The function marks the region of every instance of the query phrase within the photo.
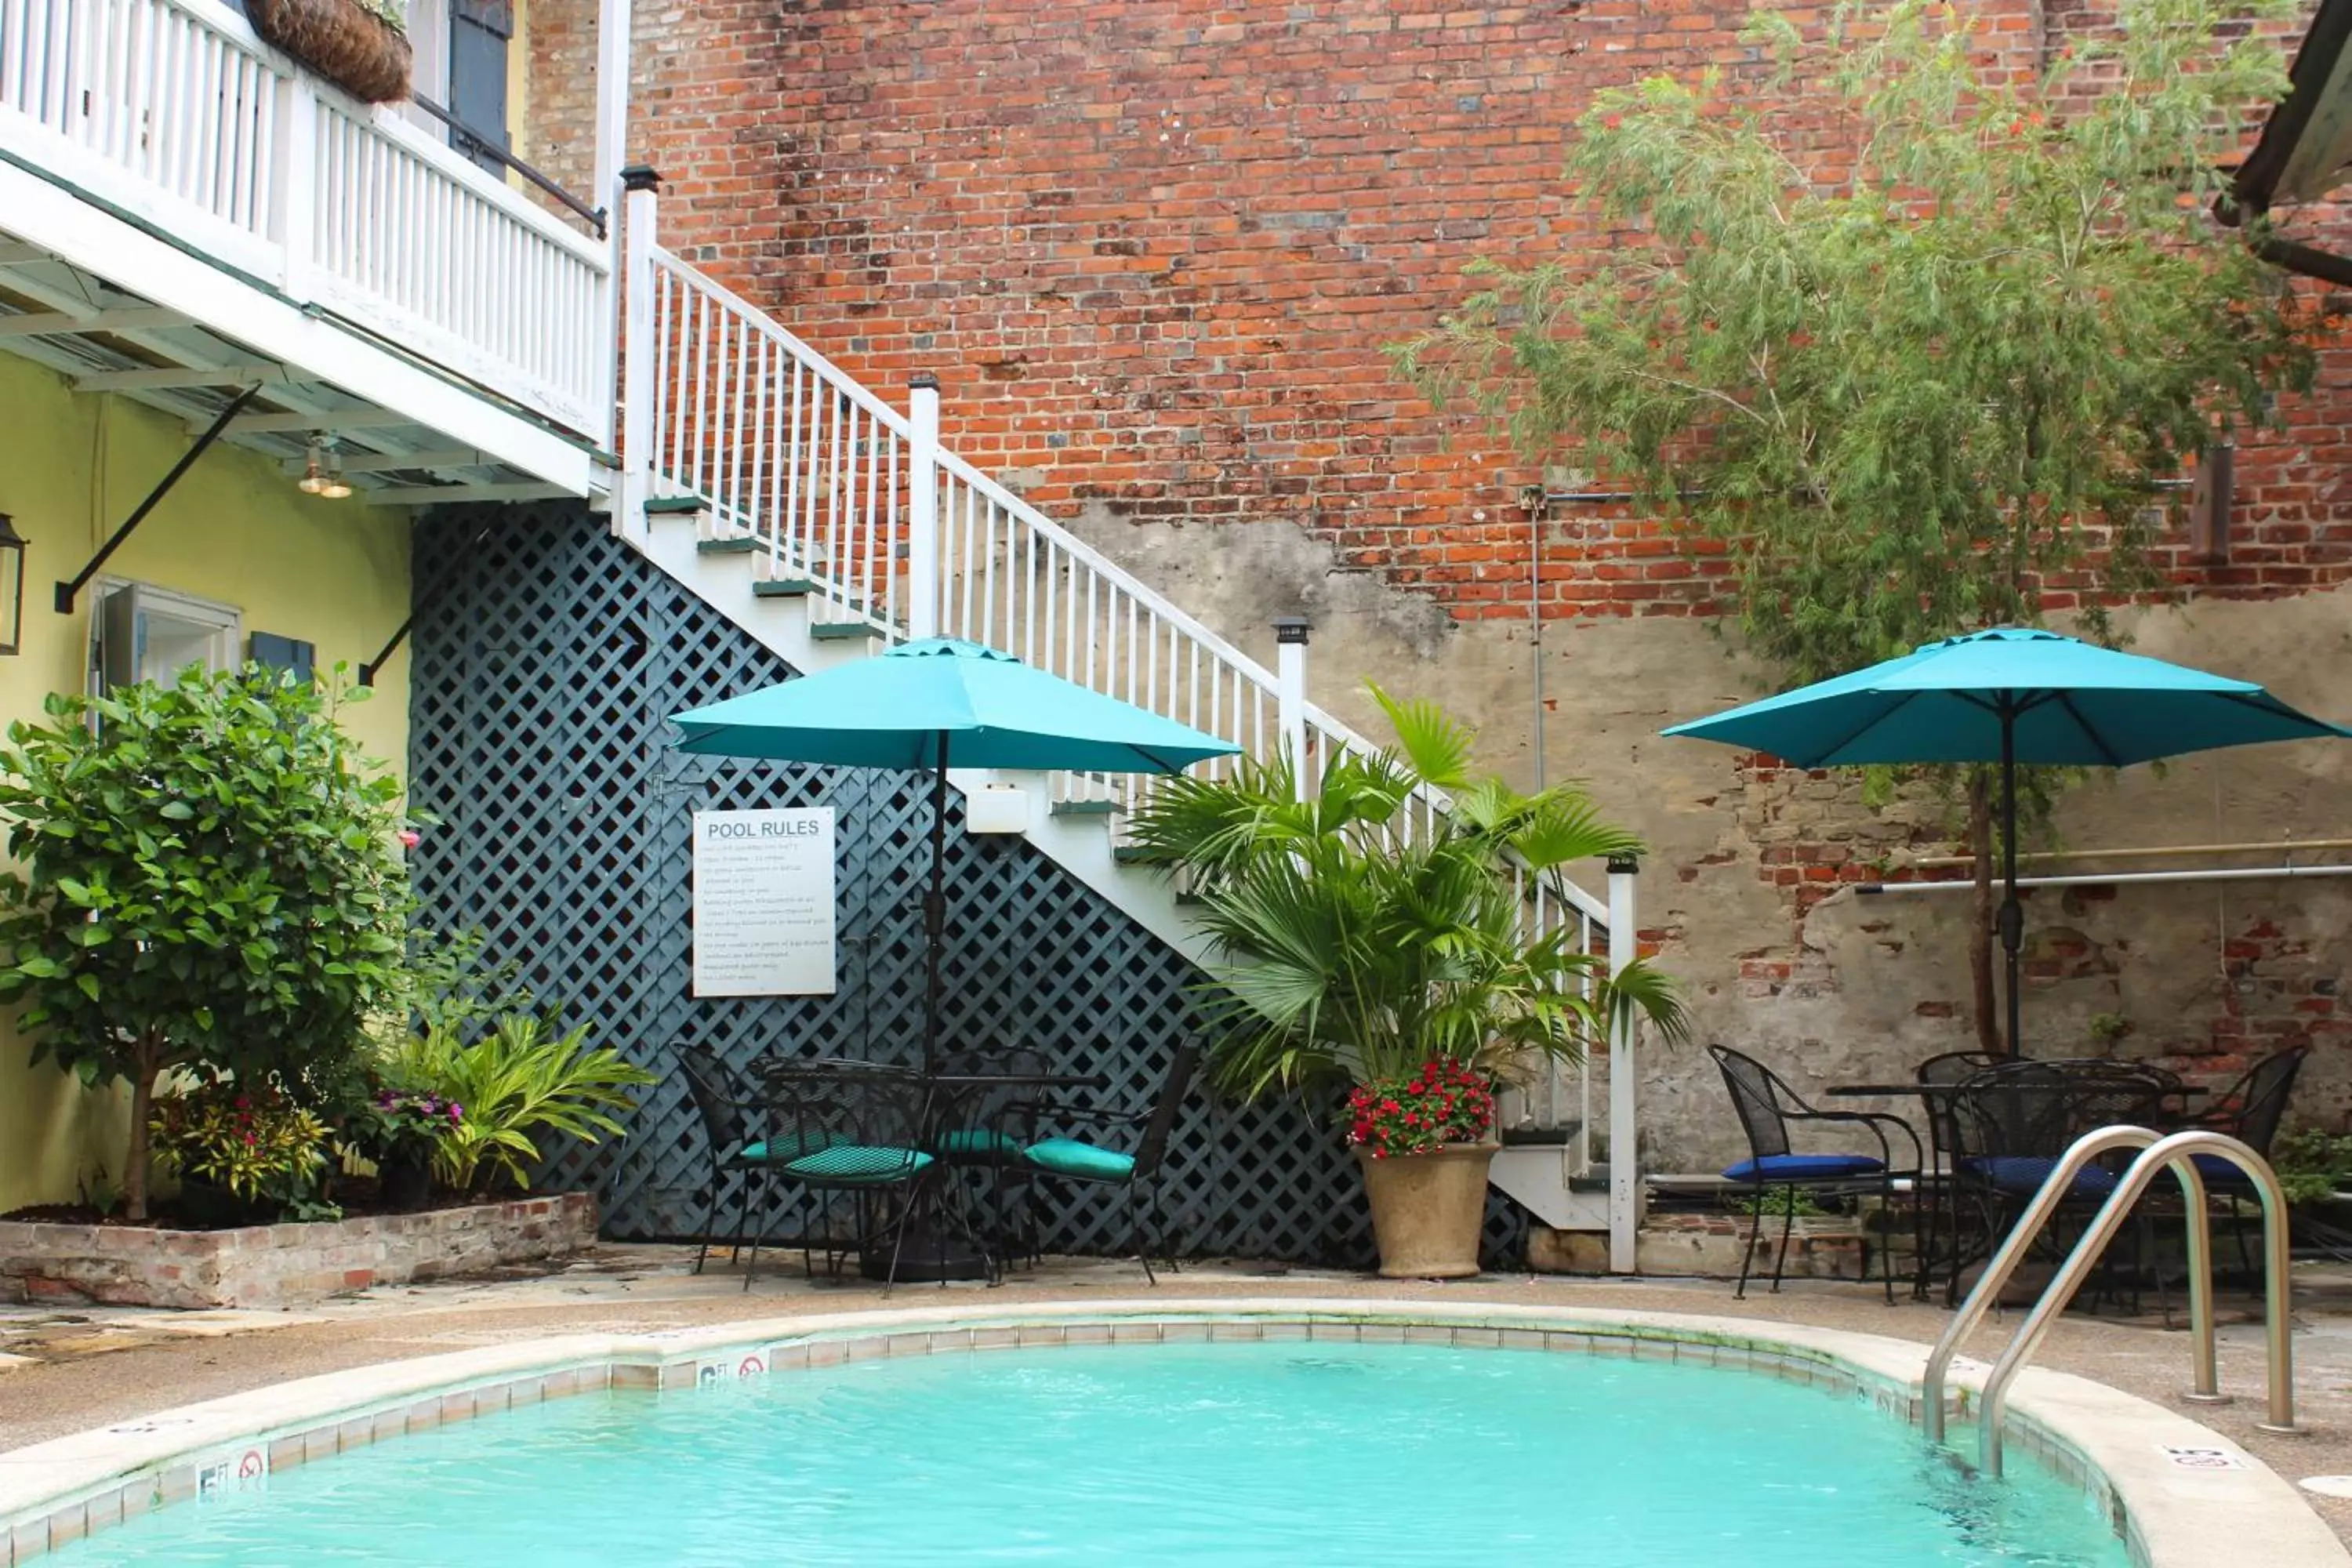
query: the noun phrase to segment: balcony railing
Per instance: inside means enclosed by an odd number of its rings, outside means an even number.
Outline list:
[[[0,143],[11,157],[121,211],[146,226],[302,304],[339,316],[553,421],[602,441],[610,440],[610,263],[604,244],[572,229],[391,111],[361,104],[261,42],[243,19],[215,0],[0,0]]]

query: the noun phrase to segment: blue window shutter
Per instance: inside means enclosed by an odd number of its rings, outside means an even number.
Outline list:
[[[249,656],[252,661],[274,670],[291,671],[299,681],[309,682],[315,678],[315,646],[310,642],[262,632],[253,632],[249,639]]]

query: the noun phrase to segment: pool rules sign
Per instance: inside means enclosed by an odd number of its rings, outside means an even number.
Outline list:
[[[693,813],[693,993],[698,997],[834,994],[836,988],[835,921],[835,819],[832,807]]]

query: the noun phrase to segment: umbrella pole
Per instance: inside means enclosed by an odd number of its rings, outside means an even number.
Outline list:
[[[2007,1039],[2009,1054],[2013,1059],[2021,1056],[2021,1001],[2020,986],[2022,915],[2017,889],[2016,843],[2017,806],[2015,742],[2016,708],[2005,700],[2001,706],[2002,845],[2004,898],[1996,921],[2005,956]]]
[[[941,731],[932,787],[931,859],[929,889],[925,900],[926,958],[923,1066],[928,1073],[935,1068],[938,1057],[941,994],[941,952],[944,937],[944,854],[949,736]]]

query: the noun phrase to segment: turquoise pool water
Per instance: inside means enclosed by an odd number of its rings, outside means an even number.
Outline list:
[[[1572,1564],[1579,1568],[2123,1568],[2126,1554],[2080,1492],[2026,1468],[1997,1485],[1966,1481],[1914,1434],[1852,1399],[1750,1373],[1568,1354],[1301,1342],[998,1351],[865,1362],[683,1392],[579,1395],[390,1441],[270,1478],[265,1492],[172,1506],[58,1552],[54,1568],[105,1564],[626,1565],[1212,1564],[1239,1568]]]

